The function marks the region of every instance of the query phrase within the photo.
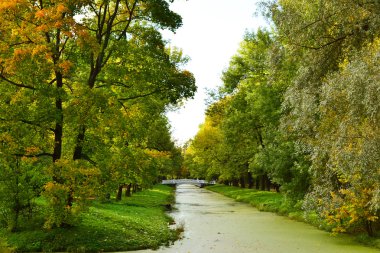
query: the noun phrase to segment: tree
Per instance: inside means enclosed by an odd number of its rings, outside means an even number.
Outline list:
[[[185,158],[190,174],[194,178],[200,178],[211,179],[218,175],[219,167],[217,166],[221,164],[220,160],[220,146],[223,141],[223,136],[216,122],[210,117],[206,117],[205,123],[201,125],[199,130],[197,134],[191,142],[190,146],[186,150]]]
[[[231,60],[229,68],[223,74],[224,85],[219,90],[219,99],[208,108],[206,122],[192,142],[194,149],[191,150],[192,159],[206,155],[209,149],[213,151],[213,155],[208,155],[208,161],[201,167],[216,171],[220,181],[231,182],[235,185],[252,187],[255,183],[257,188],[269,190],[273,186],[277,188],[281,185],[290,198],[297,200],[304,196],[309,184],[307,168],[308,163],[304,160],[302,155],[296,154],[293,139],[287,137],[280,126],[280,120],[283,112],[281,108],[284,94],[289,85],[289,81],[295,74],[297,61],[287,55],[286,50],[273,34],[260,28],[257,32],[247,33],[237,53]],[[202,142],[197,141],[206,129],[208,122],[218,122],[213,125],[218,129],[220,137],[216,138],[210,135],[206,137],[218,140],[215,144],[207,145],[207,152],[200,148],[196,149],[198,143],[207,143],[204,139]],[[210,169],[215,167],[219,170]]]
[[[360,1],[307,1],[297,2],[285,0],[270,4],[270,12],[280,38],[293,57],[299,59],[300,65],[297,74],[285,94],[283,125],[289,135],[297,140],[297,149],[302,151],[311,164],[312,188],[305,200],[305,209],[315,210],[332,224],[336,232],[342,232],[350,227],[361,226],[365,227],[369,235],[373,234],[372,224],[377,218],[377,209],[368,209],[376,198],[376,188],[371,179],[377,177],[372,168],[372,160],[377,161],[375,157],[367,160],[362,156],[375,141],[370,146],[367,135],[373,131],[372,120],[365,111],[362,101],[370,85],[367,81],[374,80],[367,62],[375,59],[370,55],[364,56],[366,51],[376,52],[376,47],[366,47],[379,38],[379,3],[375,1],[364,2]],[[369,74],[361,77],[359,71]],[[377,94],[374,89],[370,94]]]
[[[379,39],[362,50],[356,52],[351,61],[342,63],[340,71],[330,75],[322,87],[321,100],[319,108],[321,115],[320,126],[316,129],[318,137],[314,144],[314,165],[318,171],[314,180],[314,191],[309,195],[313,198],[320,198],[319,208],[322,208],[324,217],[332,224],[335,232],[344,232],[352,227],[361,226],[365,228],[370,236],[374,236],[374,229],[373,225],[379,219],[379,179],[380,175],[378,169],[380,158],[377,151],[380,144],[378,136],[379,131],[378,122],[380,114],[378,105],[379,95],[377,88],[379,84],[379,58],[380,48]],[[322,161],[326,167],[322,170],[317,167]]]
[[[263,189],[269,187],[269,179],[276,188],[280,185],[286,188],[289,195],[298,199],[303,196],[305,190],[308,186],[307,173],[299,173],[299,157],[291,153],[289,147],[293,147],[293,140],[286,137],[280,126],[280,119],[283,113],[282,108],[283,97],[291,79],[295,74],[297,60],[289,57],[286,50],[275,35],[260,29],[255,33],[247,33],[238,52],[232,59],[229,67],[223,76],[224,84],[222,91],[232,94],[231,103],[224,121],[224,130],[232,148],[236,152],[240,152],[240,168],[249,166],[248,175],[253,174],[257,179],[256,187]],[[302,186],[295,181],[304,182]],[[297,194],[290,194],[290,192],[297,192]]]
[[[50,178],[44,187],[45,197],[61,200],[51,204],[46,226],[50,227],[54,224],[58,226],[69,222],[69,216],[59,215],[66,212],[70,215],[73,207],[81,207],[80,200],[85,200],[84,195],[95,194],[99,181],[108,169],[101,156],[102,151],[106,161],[117,161],[107,148],[116,143],[125,146],[127,131],[131,130],[131,124],[127,122],[134,110],[147,102],[147,106],[156,107],[154,115],[159,115],[167,104],[178,102],[181,98],[191,97],[195,91],[194,79],[191,73],[179,69],[179,64],[183,59],[178,58],[178,53],[171,56],[156,28],[176,30],[181,24],[181,17],[169,9],[169,5],[165,0],[127,1],[114,0],[110,1],[59,1],[51,0],[23,1],[2,1],[0,7],[0,88],[3,93],[0,109],[4,113],[1,119],[1,128],[10,134],[3,139],[3,147],[13,145],[12,152],[5,152],[10,157],[24,157],[38,160]],[[45,158],[51,158],[50,165]],[[16,138],[19,133],[22,139]],[[151,101],[147,97],[155,97]]]

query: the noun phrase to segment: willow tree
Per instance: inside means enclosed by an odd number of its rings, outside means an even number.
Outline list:
[[[374,224],[378,223],[380,212],[380,187],[379,183],[380,175],[378,168],[380,161],[378,150],[380,145],[379,134],[379,123],[380,111],[378,106],[380,97],[379,86],[379,72],[380,54],[379,39],[362,50],[355,53],[350,62],[342,63],[339,71],[328,76],[322,88],[321,101],[319,108],[321,114],[320,125],[317,129],[318,137],[313,145],[315,157],[314,162],[315,167],[322,162],[326,165],[324,172],[314,179],[315,189],[310,195],[313,199],[318,197],[319,201],[317,207],[322,209],[322,214],[333,227],[335,232],[343,232],[359,226],[364,227],[371,236],[376,232]]]
[[[67,1],[41,0],[35,1],[22,0],[17,1],[0,1],[0,88],[4,96],[1,97],[1,156],[21,158],[26,162],[39,163],[50,178],[45,181],[44,194],[51,199],[57,199],[49,209],[46,226],[60,225],[68,221],[71,212],[82,205],[72,205],[74,201],[85,200],[87,194],[95,194],[94,190],[103,172],[100,165],[101,156],[96,151],[105,151],[104,146],[118,136],[126,136],[126,131],[131,129],[121,127],[126,120],[117,121],[130,113],[128,107],[132,104],[131,100],[139,100],[155,95],[157,100],[164,100],[160,104],[161,110],[167,103],[175,103],[182,98],[191,97],[195,90],[194,79],[191,74],[178,68],[178,64],[167,51],[157,28],[176,30],[181,24],[181,17],[169,9],[169,3],[163,0],[127,1],[114,0],[96,1],[81,0]],[[1,157],[3,161],[14,161],[11,159]]]
[[[378,91],[373,89],[369,92],[371,86],[378,83],[368,63],[376,60],[376,56],[365,53],[366,49],[376,53],[376,47],[366,47],[380,36],[379,1],[359,1],[349,0],[327,1],[294,1],[282,0],[270,5],[270,12],[280,38],[292,55],[300,61],[298,72],[286,93],[283,107],[287,114],[283,119],[283,126],[297,141],[298,146],[312,163],[310,170],[313,178],[313,189],[306,198],[305,207],[312,210],[316,210],[334,226],[337,232],[344,231],[349,227],[365,227],[370,235],[374,233],[372,223],[378,218],[378,189],[372,178],[378,178],[378,173],[373,170],[373,163],[378,161],[377,156],[370,152],[376,144],[376,138],[369,142],[369,138],[375,130],[376,113],[369,116],[366,110],[374,110],[365,97],[370,93],[372,98],[377,98]],[[369,74],[364,77],[360,72]],[[363,106],[363,101],[369,104]]]

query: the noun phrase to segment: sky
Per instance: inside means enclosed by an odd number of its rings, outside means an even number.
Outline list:
[[[190,62],[184,67],[194,74],[198,91],[193,99],[185,102],[184,106],[175,111],[171,111],[167,113],[171,127],[173,140],[179,145],[183,145],[188,140],[194,137],[198,131],[199,125],[204,122],[207,94],[207,90],[215,89],[222,84],[221,79],[222,72],[228,67],[230,59],[237,51],[246,31],[256,31],[258,28],[266,25],[264,19],[254,14],[257,12],[257,4],[258,0],[177,0],[169,6],[172,10],[181,15],[183,20],[183,26],[177,30],[175,34],[168,31],[163,31],[164,38],[169,41],[169,45],[177,47],[182,49],[184,54],[190,57]]]

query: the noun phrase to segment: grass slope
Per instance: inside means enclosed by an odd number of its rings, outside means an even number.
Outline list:
[[[167,186],[159,185],[151,189],[136,193],[131,197],[119,202],[100,203],[95,201],[90,208],[88,212],[81,214],[80,218],[81,222],[76,226],[71,228],[58,228],[47,231],[41,229],[41,226],[35,226],[21,232],[14,233],[10,233],[4,230],[0,230],[0,236],[6,239],[7,244],[18,252],[43,251],[95,252],[130,250],[149,248],[156,248],[163,244],[167,244],[176,239],[176,233],[168,228],[171,218],[165,214],[165,205],[174,201],[173,189]]]
[[[285,203],[285,199],[283,195],[275,192],[261,191],[253,189],[242,188],[230,186],[220,185],[215,185],[211,186],[208,186],[207,189],[221,194],[234,199],[238,201],[248,203],[257,208],[261,211],[267,211],[281,213],[288,213],[292,210],[285,210],[284,203]]]

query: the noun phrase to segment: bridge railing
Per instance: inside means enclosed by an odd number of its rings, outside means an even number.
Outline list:
[[[216,183],[215,181],[211,181],[195,179],[173,179],[171,180],[162,180],[162,184],[171,185],[186,184],[203,185],[212,185]]]

